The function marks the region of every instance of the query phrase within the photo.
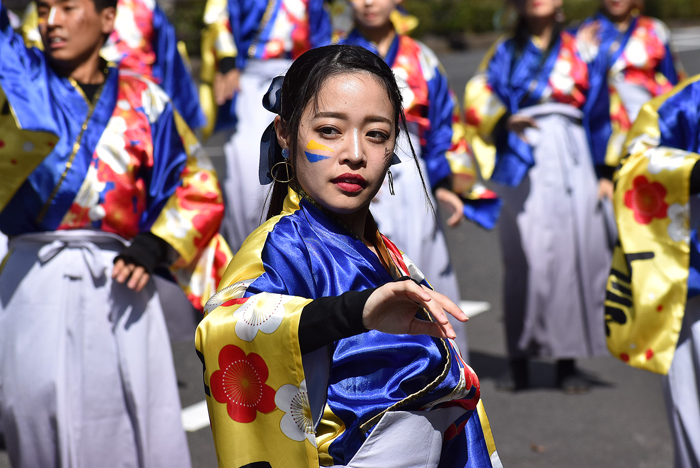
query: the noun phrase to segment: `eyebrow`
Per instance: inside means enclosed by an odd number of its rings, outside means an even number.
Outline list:
[[[343,113],[335,112],[320,112],[314,115],[313,119],[324,118],[334,118],[343,120],[347,120],[348,118],[347,114]],[[364,121],[369,123],[380,122],[387,123],[390,125],[392,124],[391,120],[385,117],[377,115],[367,116]]]
[[[39,0],[37,3],[37,8],[40,7],[45,7],[49,8],[52,6],[46,1]],[[57,5],[58,4],[63,4],[69,2],[73,0],[56,0]]]

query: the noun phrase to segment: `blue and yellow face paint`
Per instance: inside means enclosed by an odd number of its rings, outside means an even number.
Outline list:
[[[333,153],[334,151],[333,149],[315,141],[316,140],[310,140],[306,147],[305,154],[309,162],[313,163],[324,160],[330,158],[330,156],[324,156],[315,152],[316,151],[325,151]]]

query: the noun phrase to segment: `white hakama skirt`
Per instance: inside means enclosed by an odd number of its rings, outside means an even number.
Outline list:
[[[260,143],[265,129],[274,120],[275,114],[268,111],[262,106],[263,97],[266,93],[273,78],[285,74],[292,62],[286,59],[277,59],[263,60],[249,59],[240,77],[240,89],[236,98],[236,107],[237,125],[224,147],[226,162],[226,175],[223,186],[226,204],[225,216],[222,222],[223,233],[234,255],[239,250],[243,242],[265,219],[267,212],[266,199],[270,186],[262,186],[259,181]]]
[[[539,356],[561,359],[607,355],[604,327],[604,309],[605,289],[611,263],[611,244],[616,236],[609,200],[598,201],[597,182],[584,129],[581,125],[582,112],[571,106],[553,103],[526,108],[519,113],[535,118],[538,129],[528,129],[526,136],[533,149],[535,163],[518,187],[497,186],[496,190],[504,201],[499,230],[504,262],[504,306],[508,351],[511,358]]]
[[[677,346],[671,366],[667,375],[663,376],[663,388],[667,412],[674,441],[675,468],[700,468],[700,295],[688,300]]]
[[[95,231],[62,231],[19,236],[10,241],[10,252],[0,277],[0,430],[4,435],[13,467],[85,467],[108,466],[150,467],[190,467],[190,457],[180,414],[181,409],[171,350],[160,304],[153,280],[139,294],[111,280],[112,262],[125,245],[120,237]]]

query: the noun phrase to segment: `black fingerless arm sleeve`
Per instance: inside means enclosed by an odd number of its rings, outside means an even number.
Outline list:
[[[350,291],[337,296],[319,298],[306,305],[302,312],[299,325],[299,341],[302,354],[306,354],[341,339],[356,335],[367,331],[363,324],[362,317],[365,304],[369,297],[377,288],[373,288],[360,291]]]
[[[156,267],[160,264],[166,261],[169,247],[168,243],[159,237],[149,232],[144,232],[136,235],[133,239],[130,246],[124,249],[114,260],[115,264],[120,259],[127,263],[135,264],[143,267],[149,275],[152,275]]]

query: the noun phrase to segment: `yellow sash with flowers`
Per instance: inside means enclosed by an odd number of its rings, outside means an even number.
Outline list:
[[[632,366],[666,375],[672,362],[685,310],[690,257],[689,228],[690,173],[700,155],[675,148],[660,146],[659,109],[666,101],[695,81],[700,80],[699,76],[678,85],[671,93],[652,100],[644,106],[629,133],[626,145],[628,153],[615,177],[614,203],[619,234],[619,245],[614,249],[612,270],[608,280],[605,307],[605,317],[608,348],[613,355]]]

